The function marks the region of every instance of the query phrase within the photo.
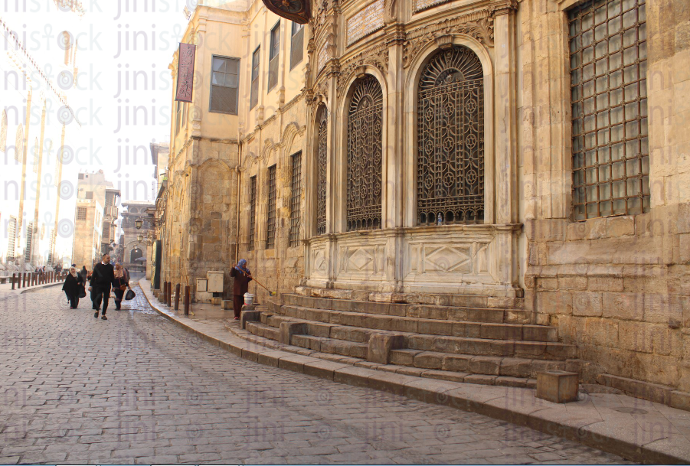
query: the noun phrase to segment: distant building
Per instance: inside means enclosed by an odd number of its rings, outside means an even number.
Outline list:
[[[103,171],[93,173],[78,173],[77,202],[75,214],[72,262],[81,265],[86,265],[89,269],[95,260],[112,249],[112,244],[115,240],[116,222],[118,215],[117,203],[120,196],[120,191],[114,188],[112,183],[106,180]]]
[[[124,242],[122,249],[121,261],[128,269],[139,269],[143,272],[148,256],[148,246],[149,240],[152,236],[153,223],[147,212],[150,209],[154,209],[156,205],[146,202],[131,202],[122,203],[123,208],[121,225],[123,230]],[[141,219],[141,229],[136,229],[136,220]]]
[[[17,218],[14,216],[10,216],[7,225],[7,230],[8,244],[7,248],[6,257],[7,262],[14,262],[16,258],[16,240]]]

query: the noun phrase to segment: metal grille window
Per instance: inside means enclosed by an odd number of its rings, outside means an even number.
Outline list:
[[[256,213],[257,186],[257,177],[253,175],[250,179],[250,204],[249,235],[249,239],[248,250],[254,250],[255,235]]]
[[[317,149],[317,213],[316,217],[317,221],[317,235],[326,234],[326,212],[327,190],[327,164],[328,160],[327,145],[327,127],[328,113],[325,106],[321,106],[319,112],[317,120],[318,124]]]
[[[355,82],[348,117],[347,158],[347,230],[377,229],[381,227],[382,143],[382,107],[383,97],[380,85],[374,76],[367,76]]]
[[[225,113],[236,115],[238,111],[239,70],[239,59],[213,56],[212,63],[212,78],[210,98],[210,112]]]
[[[257,47],[252,56],[251,86],[250,105],[250,109],[254,108],[258,102],[259,80],[260,54],[260,47]]]
[[[87,216],[87,209],[84,207],[78,207],[77,210],[77,220],[86,220]]]
[[[274,165],[268,168],[268,196],[267,215],[266,238],[266,249],[273,249],[275,245],[276,219],[276,166]]]
[[[278,22],[271,31],[270,36],[269,65],[267,93],[271,91],[278,83],[279,65],[280,37],[280,22]]]
[[[417,220],[419,225],[441,223],[482,223],[484,218],[484,126],[483,72],[481,63],[475,53],[466,47],[456,46],[433,57],[424,70],[419,83],[418,102]]]
[[[647,134],[646,51],[646,0],[596,0],[584,3],[568,12],[570,44],[573,168],[573,203],[575,220],[616,215],[638,214],[649,210],[649,157]]]
[[[299,235],[301,216],[300,204],[301,198],[301,151],[292,156],[291,190],[290,207],[290,226],[289,239],[290,247],[294,247],[299,245]]]
[[[290,70],[292,69],[298,64],[302,61],[303,57],[304,39],[304,25],[293,22],[292,24],[291,45]]]

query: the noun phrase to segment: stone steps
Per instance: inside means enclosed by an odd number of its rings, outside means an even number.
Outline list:
[[[455,321],[435,319],[424,319],[372,314],[357,312],[317,309],[292,305],[272,307],[274,313],[308,321],[321,322],[326,324],[339,325],[397,332],[418,333],[433,335],[451,336],[499,340],[512,340],[557,342],[557,329],[553,327],[525,324],[501,323],[486,323],[470,321]]]
[[[296,294],[283,294],[281,297],[283,305],[297,306],[314,309],[384,315],[417,319],[444,320],[458,322],[505,323],[528,324],[533,323],[533,312],[519,309],[482,308],[467,308],[431,305],[386,303],[328,298],[309,297]]]
[[[577,358],[576,346],[555,342],[488,339],[415,333],[411,332],[398,332],[354,326],[342,325],[316,321],[288,315],[262,313],[261,319],[264,324],[278,328],[282,322],[302,323],[306,325],[308,335],[321,338],[326,338],[368,344],[372,334],[378,334],[401,335],[404,339],[406,349],[421,351],[476,356],[484,356],[563,361]],[[332,311],[335,315],[339,314]]]

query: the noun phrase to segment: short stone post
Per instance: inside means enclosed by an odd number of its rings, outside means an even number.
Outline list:
[[[569,372],[558,370],[553,370],[537,373],[537,388],[536,397],[540,398],[556,403],[561,403],[577,401],[578,397],[578,390],[579,378],[577,373]]]
[[[174,309],[175,311],[179,310],[180,294],[180,290],[181,286],[178,282],[178,284],[176,284],[175,293],[175,298]]]

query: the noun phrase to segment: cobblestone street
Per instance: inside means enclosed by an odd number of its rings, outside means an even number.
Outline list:
[[[71,311],[59,286],[15,296],[0,297],[0,311],[2,408],[0,412],[0,463],[401,463],[619,463],[623,459],[578,444],[493,419],[447,407],[431,405],[382,392],[348,386],[247,361],[207,343],[181,329],[152,310],[141,293],[121,311],[115,311],[112,299],[107,320],[94,319],[89,300],[82,300],[78,310]]]

